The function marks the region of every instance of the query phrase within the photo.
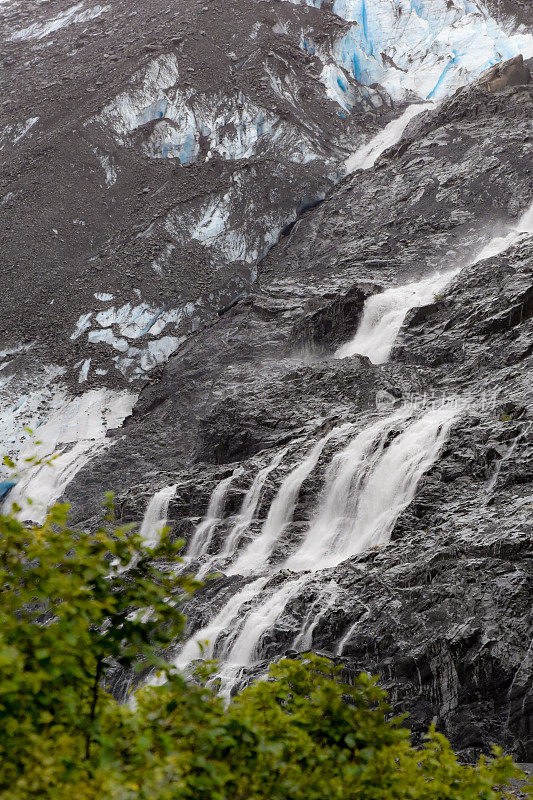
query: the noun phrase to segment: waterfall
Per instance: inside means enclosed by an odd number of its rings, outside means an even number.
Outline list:
[[[188,548],[187,555],[190,559],[201,557],[207,553],[211,543],[214,531],[222,516],[228,491],[233,481],[238,477],[243,474],[243,467],[238,467],[231,475],[221,481],[215,488],[210,499],[205,519],[200,524],[196,530]]]
[[[234,555],[244,534],[248,531],[257,510],[263,488],[268,477],[274,470],[278,468],[289,449],[288,447],[277,453],[271,463],[260,470],[254,479],[244,498],[240,511],[233,526],[225,539],[222,551],[207,560],[198,572],[198,577],[202,578],[214,569],[215,565]]]
[[[356,630],[360,623],[360,620],[356,620],[358,621],[352,625],[341,639],[338,644],[336,650],[336,656],[342,656],[344,652],[345,647],[348,642],[353,634]]]
[[[409,310],[429,304],[462,269],[458,268],[444,272],[438,272],[420,281],[390,288],[380,294],[372,295],[365,301],[362,318],[354,337],[336,350],[334,357],[339,359],[352,356],[356,354],[368,356],[375,365],[385,363],[388,359],[399,331]],[[485,259],[497,256],[518,242],[523,234],[533,233],[533,203],[521,217],[517,225],[511,228],[505,236],[492,238],[474,260],[471,265]]]
[[[458,269],[434,274],[423,280],[391,288],[382,293],[370,296],[365,302],[361,321],[353,339],[338,348],[334,355],[335,358],[343,358],[358,354],[368,356],[375,365],[385,363],[388,359],[398,333],[409,310],[433,302],[434,298],[452,279],[459,271]]]
[[[298,596],[319,571],[332,567],[370,547],[387,543],[399,515],[413,500],[421,477],[435,462],[459,410],[452,403],[423,411],[406,407],[373,422],[357,434],[334,455],[326,470],[323,486],[305,536],[294,552],[281,564],[269,565],[269,556],[293,515],[302,484],[317,466],[327,441],[334,437],[345,440],[354,427],[348,424],[335,429],[318,441],[295,468],[285,477],[271,505],[267,518],[257,539],[247,546],[227,572],[232,575],[250,575],[253,579],[228,600],[212,621],[190,637],[175,662],[181,670],[199,657],[220,659],[221,694],[228,697],[243,672],[261,658],[261,643],[266,633],[273,628],[289,602]],[[295,632],[294,647],[303,650],[311,648],[314,630],[336,601],[339,591],[337,584],[331,579],[308,610],[299,631]],[[264,475],[263,469],[252,485],[242,505],[249,510]],[[278,454],[268,469],[281,462],[282,454]],[[208,643],[203,650],[199,643],[206,639]]]
[[[148,546],[155,546],[158,542],[161,531],[167,524],[167,517],[170,500],[174,497],[177,489],[177,485],[173,485],[168,487],[164,487],[153,495],[147,506],[140,530],[140,534],[144,542]]]
[[[258,537],[251,542],[230,568],[226,570],[227,574],[235,574],[248,575],[265,565],[269,558],[275,543],[293,517],[298,495],[302,485],[316,467],[325,445],[334,433],[338,433],[340,429],[336,429],[323,437],[316,443],[304,460],[287,475],[271,505],[267,518]]]
[[[176,667],[183,670],[194,660],[202,657],[206,659],[212,658],[220,635],[228,632],[230,624],[234,621],[243,606],[253,600],[261,591],[267,582],[268,577],[261,577],[244,586],[240,591],[233,595],[211,622],[189,638],[181,650],[175,662]]]
[[[414,117],[427,110],[434,108],[432,103],[409,105],[400,116],[392,121],[367,143],[360,148],[345,161],[346,172],[351,173],[359,169],[364,170],[371,168],[383,152],[397,143],[401,138],[408,124]]]
[[[364,430],[334,459],[326,476],[326,481],[315,516],[304,539],[295,553],[286,560],[285,567],[295,571],[310,570],[315,571],[334,566],[366,549],[387,543],[398,516],[413,501],[420,478],[434,464],[458,410],[452,403],[428,411],[405,426],[406,412],[398,412]],[[404,429],[385,447],[390,436],[401,424]]]
[[[316,564],[320,569],[325,542],[335,539],[343,532],[350,528],[356,515],[362,483],[368,470],[372,469],[382,453],[386,439],[397,422],[405,420],[409,411],[387,417],[364,429],[339,453],[334,456],[326,472],[325,484],[307,534],[297,551],[288,558],[285,565],[287,569],[297,570],[314,569]]]
[[[510,228],[509,232],[504,237],[496,237],[489,241],[487,245],[480,252],[473,263],[476,263],[482,260],[494,257],[499,255],[519,241],[520,237],[524,234],[533,234],[533,202],[521,217],[516,226]]]
[[[485,488],[486,494],[491,495],[498,480],[502,467],[505,462],[509,461],[520,441],[524,438],[531,428],[533,423],[529,422],[524,425],[520,431],[507,448],[505,453],[497,462],[494,472],[487,482]],[[489,499],[488,497],[485,502]]]
[[[258,649],[263,634],[272,627],[283,611],[287,603],[300,592],[309,578],[307,574],[285,582],[268,597],[255,605],[246,616],[243,627],[228,652],[221,653],[222,663],[218,673],[221,679],[221,696],[229,697],[232,689],[243,669],[253,663],[255,657],[259,656]]]

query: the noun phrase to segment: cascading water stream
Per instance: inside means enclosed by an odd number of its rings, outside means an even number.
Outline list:
[[[387,362],[401,327],[409,310],[429,304],[463,268],[457,268],[444,272],[438,272],[420,281],[390,288],[380,294],[372,295],[365,301],[361,321],[353,338],[338,348],[334,354],[334,358],[345,358],[356,354],[368,356],[375,365]],[[481,251],[471,263],[471,266],[482,260],[499,255],[519,241],[523,234],[533,234],[533,202],[513,228],[503,237],[494,237]]]
[[[409,105],[400,116],[392,121],[374,137],[349,157],[345,163],[346,172],[351,173],[359,169],[364,170],[371,168],[375,163],[381,154],[398,142],[401,138],[409,122],[421,113],[435,107],[433,103],[424,103]]]
[[[359,618],[354,624],[350,626],[346,632],[342,637],[338,643],[335,652],[336,656],[341,656],[344,652],[346,645],[350,639],[361,623],[361,618]],[[364,616],[372,614],[370,608],[359,600],[359,601],[364,607],[366,612]]]
[[[164,487],[153,495],[147,506],[140,530],[140,534],[144,542],[148,547],[157,544],[161,530],[166,526],[167,522],[168,509],[170,501],[175,495],[177,488],[177,484],[168,487]]]
[[[533,202],[519,220],[516,226],[512,226],[506,235],[501,237],[494,237],[480,252],[473,263],[477,263],[482,260],[494,257],[499,255],[519,241],[522,235],[527,234],[533,234]]]
[[[232,596],[210,623],[194,634],[186,643],[180,652],[175,663],[179,669],[185,669],[192,661],[201,657],[208,659],[212,658],[219,638],[223,633],[227,633],[230,625],[235,619],[244,605],[252,600],[261,592],[268,580],[268,575],[257,579],[244,586],[239,592]]]
[[[254,480],[243,501],[239,516],[234,526],[226,540],[221,556],[225,557],[233,555],[243,533],[247,531],[256,512],[261,495],[262,490],[268,477],[274,470],[278,468],[289,449],[288,447],[281,451],[274,457],[273,461],[259,472]]]
[[[387,362],[399,331],[409,310],[433,302],[434,298],[452,279],[461,270],[458,269],[435,274],[423,280],[391,288],[382,293],[370,296],[365,302],[361,321],[354,338],[338,348],[334,355],[335,358],[344,358],[357,354],[368,356],[375,365]]]
[[[530,422],[523,425],[522,429],[518,433],[507,448],[505,453],[497,462],[496,467],[492,475],[487,482],[485,487],[485,491],[487,495],[485,502],[489,500],[490,496],[493,492],[501,472],[504,463],[509,461],[522,439],[524,439],[531,428],[533,424]]]
[[[287,475],[271,505],[267,518],[258,537],[251,542],[237,559],[226,571],[230,575],[238,574],[249,575],[263,567],[268,560],[278,538],[292,519],[298,495],[303,483],[315,468],[326,444],[332,436],[339,434],[350,426],[342,426],[342,428],[335,429],[327,434],[318,441],[303,461]]]
[[[346,443],[352,425],[341,426],[318,441],[301,462],[286,475],[273,501],[259,535],[238,555],[239,544],[249,530],[266,477],[280,465],[288,450],[278,453],[273,462],[257,475],[245,498],[239,516],[231,529],[221,554],[224,559],[235,557],[226,574],[248,576],[251,580],[229,600],[211,622],[190,638],[183,648],[176,663],[182,670],[203,653],[197,640],[210,639],[203,655],[220,659],[221,693],[228,698],[242,673],[264,657],[261,648],[264,635],[275,627],[286,606],[298,596],[320,571],[334,567],[369,548],[387,544],[398,518],[414,499],[420,480],[436,461],[460,409],[455,402],[427,409],[400,408],[385,418],[377,419]],[[387,360],[406,315],[411,308],[428,304],[461,270],[455,268],[403,286],[391,288],[366,300],[360,326],[353,340],[342,346],[335,355],[340,358],[357,353],[366,355],[377,365]],[[270,563],[293,517],[302,485],[317,468],[327,442],[333,436],[345,441],[342,450],[334,455],[326,471],[323,488],[306,532],[291,554],[282,562]],[[293,640],[293,647],[304,651],[312,646],[314,631],[337,600],[341,590],[332,578],[314,600]],[[491,239],[472,263],[500,254],[520,240],[521,235],[533,232],[533,204],[506,236]],[[341,655],[359,623],[355,622],[343,635],[335,649]],[[490,492],[497,477],[497,471],[487,486]]]
[[[348,558],[369,548],[387,543],[398,516],[412,501],[421,477],[435,461],[446,438],[457,411],[455,404],[448,404],[429,411],[407,423],[409,411],[400,411],[362,431],[333,461],[326,475],[326,482],[313,520],[306,536],[295,553],[286,560],[285,567],[295,571],[309,570],[314,571],[335,566]],[[398,427],[404,427],[386,448],[387,440]]]
[[[300,630],[296,636],[291,648],[300,652],[305,652],[311,649],[313,640],[313,634],[318,625],[335,603],[339,595],[339,586],[332,580],[324,589],[321,595],[312,605],[304,620]]]
[[[342,451],[334,456],[326,472],[324,486],[307,532],[293,554],[280,563],[269,565],[269,559],[293,515],[302,484],[316,468],[327,441],[333,437],[346,440],[353,426],[340,426],[318,441],[302,461],[285,477],[273,502],[259,537],[244,550],[226,573],[249,575],[255,578],[229,600],[214,619],[187,641],[175,663],[183,670],[203,652],[198,641],[210,640],[202,655],[220,659],[221,693],[227,697],[245,669],[261,658],[261,642],[264,634],[274,626],[288,603],[297,596],[319,571],[336,565],[367,548],[388,542],[398,516],[414,498],[420,478],[435,462],[458,412],[456,405],[449,404],[423,411],[405,407],[373,423],[345,445]],[[295,637],[294,644],[304,649],[312,645],[313,631],[337,598],[338,586],[331,580],[319,596]]]
[[[197,573],[200,580],[215,568],[217,564],[222,563],[230,557],[234,556],[236,552],[242,537],[249,529],[256,512],[266,480],[271,473],[278,468],[289,449],[288,447],[277,453],[271,463],[258,472],[245,496],[238,516],[224,542],[221,552],[206,560]]]
[[[222,662],[219,674],[221,681],[221,695],[229,698],[231,691],[243,669],[253,662],[255,658],[260,656],[258,650],[261,639],[265,632],[271,628],[282,613],[287,603],[301,591],[309,579],[309,575],[303,575],[295,579],[285,582],[268,597],[264,598],[253,607],[245,618],[243,627],[229,650],[220,654]]]
[[[243,474],[243,467],[238,467],[231,475],[221,481],[215,488],[210,499],[205,519],[198,526],[187,550],[187,555],[189,559],[200,558],[208,552],[216,526],[220,521],[224,508],[228,491],[231,485],[236,478]]]

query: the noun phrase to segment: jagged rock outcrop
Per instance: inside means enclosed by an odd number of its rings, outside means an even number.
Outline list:
[[[528,66],[524,62],[523,55],[520,54],[513,59],[491,68],[480,79],[480,84],[485,85],[489,92],[497,92],[502,90],[507,87],[524,85],[530,82],[531,76]]]

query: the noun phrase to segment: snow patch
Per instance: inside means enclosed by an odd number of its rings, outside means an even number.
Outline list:
[[[83,363],[80,370],[78,381],[80,383],[86,382],[88,378],[89,368],[90,370],[91,359],[86,359]]]
[[[103,6],[99,5],[83,10],[84,3],[80,2],[66,10],[50,20],[41,23],[37,22],[23,29],[14,32],[7,40],[18,41],[36,39],[40,40],[53,33],[71,24],[89,22],[111,9],[111,5],[107,5]]]
[[[36,442],[29,441],[20,453],[20,463],[25,465],[16,474],[17,484],[4,503],[4,510],[9,510],[14,501],[22,508],[18,515],[21,519],[42,523],[46,517],[47,509],[62,496],[68,485],[76,475],[94,456],[110,447],[112,442],[106,436],[107,430],[119,427],[132,410],[137,396],[126,392],[117,392],[107,389],[90,390],[79,397],[71,398],[65,392],[57,391],[48,400],[48,417],[38,426]],[[36,398],[43,404],[43,393],[36,392]],[[24,459],[34,459],[31,463]]]
[[[0,150],[4,148],[6,144],[16,145],[30,130],[39,120],[39,117],[30,117],[25,122],[6,126],[0,134]]]

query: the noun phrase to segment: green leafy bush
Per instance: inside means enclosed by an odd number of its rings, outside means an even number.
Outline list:
[[[252,800],[430,800],[494,800],[502,795],[495,789],[521,773],[499,751],[474,767],[460,766],[445,738],[431,729],[423,749],[412,748],[402,718],[391,718],[385,695],[374,679],[363,673],[351,686],[341,681],[338,669],[328,660],[310,655],[300,660],[284,660],[271,668],[269,679],[242,691],[227,707],[199,675],[193,683],[176,673],[169,664],[167,648],[183,631],[184,620],[179,604],[200,585],[190,577],[174,574],[181,543],[172,543],[164,531],[159,545],[148,549],[131,529],[100,530],[92,537],[69,529],[66,506],[56,506],[43,527],[28,528],[11,516],[0,516],[0,797],[4,800]],[[165,672],[165,684],[136,691],[135,703],[120,705],[102,689],[109,663],[140,670],[150,665]]]

